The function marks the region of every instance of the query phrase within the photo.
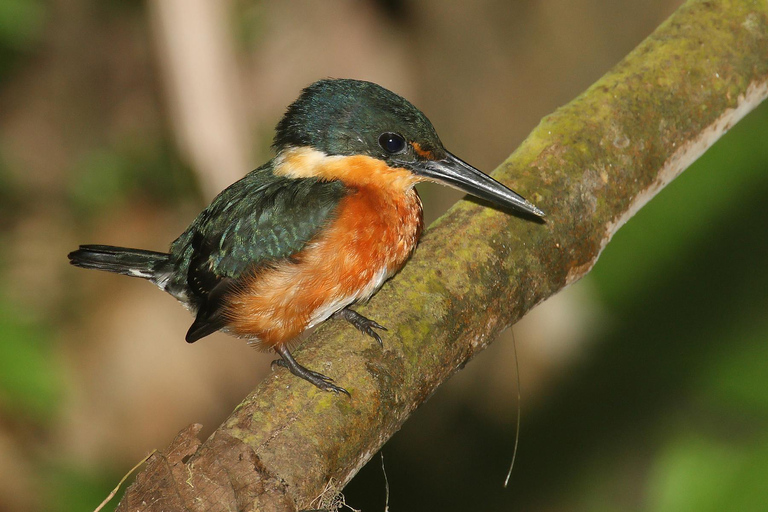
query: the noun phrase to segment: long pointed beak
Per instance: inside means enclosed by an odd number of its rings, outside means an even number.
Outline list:
[[[447,156],[441,160],[432,160],[425,162],[421,162],[412,168],[414,172],[431,180],[457,189],[474,196],[491,202],[499,206],[509,208],[541,217],[545,216],[545,213],[517,193],[475,168],[450,153],[446,152]]]

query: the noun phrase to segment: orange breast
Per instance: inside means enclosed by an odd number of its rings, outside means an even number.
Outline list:
[[[422,230],[422,211],[420,199],[412,186],[405,189],[376,187],[371,184],[353,186],[354,192],[341,201],[336,218],[323,232],[292,258],[269,268],[260,269],[246,279],[229,299],[225,313],[230,323],[229,330],[234,334],[250,338],[255,343],[264,348],[287,343],[307,329],[321,322],[340,309],[355,302],[369,298],[387,279],[403,266],[415,247]]]

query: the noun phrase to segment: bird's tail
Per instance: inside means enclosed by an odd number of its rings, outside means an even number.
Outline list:
[[[129,248],[100,245],[81,245],[78,250],[69,253],[68,257],[72,265],[83,268],[100,270],[147,279],[157,284],[167,273],[167,265],[169,261],[170,254]]]

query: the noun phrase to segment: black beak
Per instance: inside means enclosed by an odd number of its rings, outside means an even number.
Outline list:
[[[431,180],[452,187],[479,198],[486,200],[499,206],[509,208],[540,217],[545,216],[544,212],[518,194],[502,184],[448,152],[446,158],[439,160],[422,161],[411,167],[414,172]]]

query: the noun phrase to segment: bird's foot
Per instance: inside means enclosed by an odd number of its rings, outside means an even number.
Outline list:
[[[276,347],[275,350],[282,358],[273,361],[271,366],[277,365],[286,368],[294,375],[307,381],[324,391],[330,391],[338,394],[343,393],[351,397],[350,393],[345,389],[332,383],[333,379],[322,374],[311,370],[301,365],[295,360],[286,347]]]
[[[344,308],[335,313],[333,316],[347,321],[360,331],[365,334],[375,339],[382,348],[383,346],[383,342],[381,336],[373,329],[380,329],[387,332],[387,329],[376,322],[368,318],[349,308]]]

